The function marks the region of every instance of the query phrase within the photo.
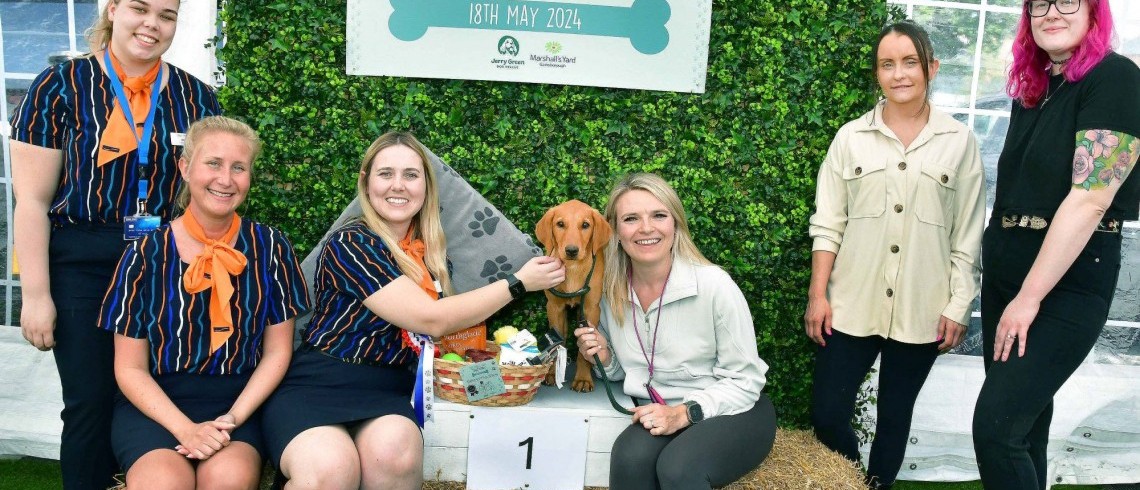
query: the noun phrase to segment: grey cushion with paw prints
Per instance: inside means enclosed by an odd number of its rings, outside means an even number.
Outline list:
[[[448,257],[452,266],[452,281],[457,292],[469,291],[509,276],[529,259],[542,253],[530,236],[522,232],[471,186],[462,176],[429,150],[428,155],[438,180],[441,205],[441,220],[448,243]],[[333,232],[361,215],[360,202],[354,198],[329,229],[315,248],[306,256],[301,265],[309,286],[309,297],[314,299],[315,272],[319,255],[325,243]],[[310,313],[297,319],[296,327],[299,331],[307,325]]]

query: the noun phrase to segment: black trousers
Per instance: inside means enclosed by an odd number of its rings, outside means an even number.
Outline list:
[[[1046,231],[1015,228],[1006,229],[990,224],[983,238],[983,276],[981,301],[986,378],[976,404],[973,422],[973,440],[982,482],[986,489],[1003,490],[1046,489],[1048,433],[1053,411],[1053,396],[1089,354],[1106,321],[1120,270],[1121,234],[1095,232],[1081,254],[1055,287],[1043,300],[1039,312],[1027,333],[1025,357],[1018,357],[1016,343],[1007,362],[992,362],[997,324],[1007,305],[1017,294],[1041,246]]]
[[[103,297],[125,245],[122,235],[122,225],[95,226],[81,225],[67,225],[52,229],[49,247],[49,273],[52,297],[57,310],[54,355],[61,382],[64,406],[61,416],[63,423],[60,458],[64,489],[105,489],[113,485],[113,477],[119,468],[112,453],[110,441],[112,413],[117,388],[113,371],[113,334],[97,328],[98,316]]]
[[[632,424],[619,435],[612,448],[609,483],[612,490],[697,490],[724,486],[742,477],[755,468],[766,458],[775,441],[776,419],[773,404],[763,393],[753,408],[740,414],[713,417],[668,436],[653,436],[640,424]]]
[[[852,426],[858,392],[876,358],[881,354],[877,400],[877,421],[867,467],[868,481],[886,487],[892,485],[902,464],[910,428],[915,401],[938,355],[938,342],[923,344],[908,344],[879,336],[857,337],[834,330],[825,347],[818,347],[813,380],[812,422],[816,435],[823,444],[852,461],[860,461],[858,438]]]

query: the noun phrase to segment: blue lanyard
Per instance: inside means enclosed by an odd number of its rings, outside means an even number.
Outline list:
[[[138,212],[145,213],[145,203],[149,184],[146,173],[149,162],[149,149],[152,138],[154,122],[163,74],[163,68],[160,64],[157,76],[152,86],[151,103],[144,125],[143,133],[140,139],[137,133],[137,128],[129,101],[123,89],[122,84],[111,60],[109,47],[104,53],[105,66],[111,73],[111,85],[115,95],[119,102],[120,108],[130,127],[132,136],[136,138],[138,145],[139,180],[138,185]]]

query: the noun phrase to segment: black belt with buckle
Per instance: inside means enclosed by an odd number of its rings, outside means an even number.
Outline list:
[[[1002,228],[1011,228],[1015,227],[1026,228],[1037,230],[1045,229],[1048,225],[1048,221],[1044,218],[1036,216],[1012,214],[1003,216],[1001,223]]]
[[[1002,228],[1012,228],[1016,227],[1037,230],[1041,230],[1048,227],[1049,221],[1045,218],[1037,216],[1010,214],[1002,216],[1001,221]],[[1110,233],[1121,233],[1122,221],[1114,218],[1108,218],[1099,222],[1095,231]]]
[[[1110,219],[1106,219],[1099,222],[1097,227],[1095,231],[1110,233],[1121,233],[1122,229],[1122,221],[1114,218]]]

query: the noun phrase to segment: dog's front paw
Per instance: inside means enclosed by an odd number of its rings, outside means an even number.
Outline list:
[[[572,384],[572,387],[575,391],[585,393],[593,391],[594,387],[594,382],[591,378],[581,379],[575,378]]]
[[[543,384],[548,386],[555,385],[555,376],[553,372],[549,372],[546,376],[543,381]]]

